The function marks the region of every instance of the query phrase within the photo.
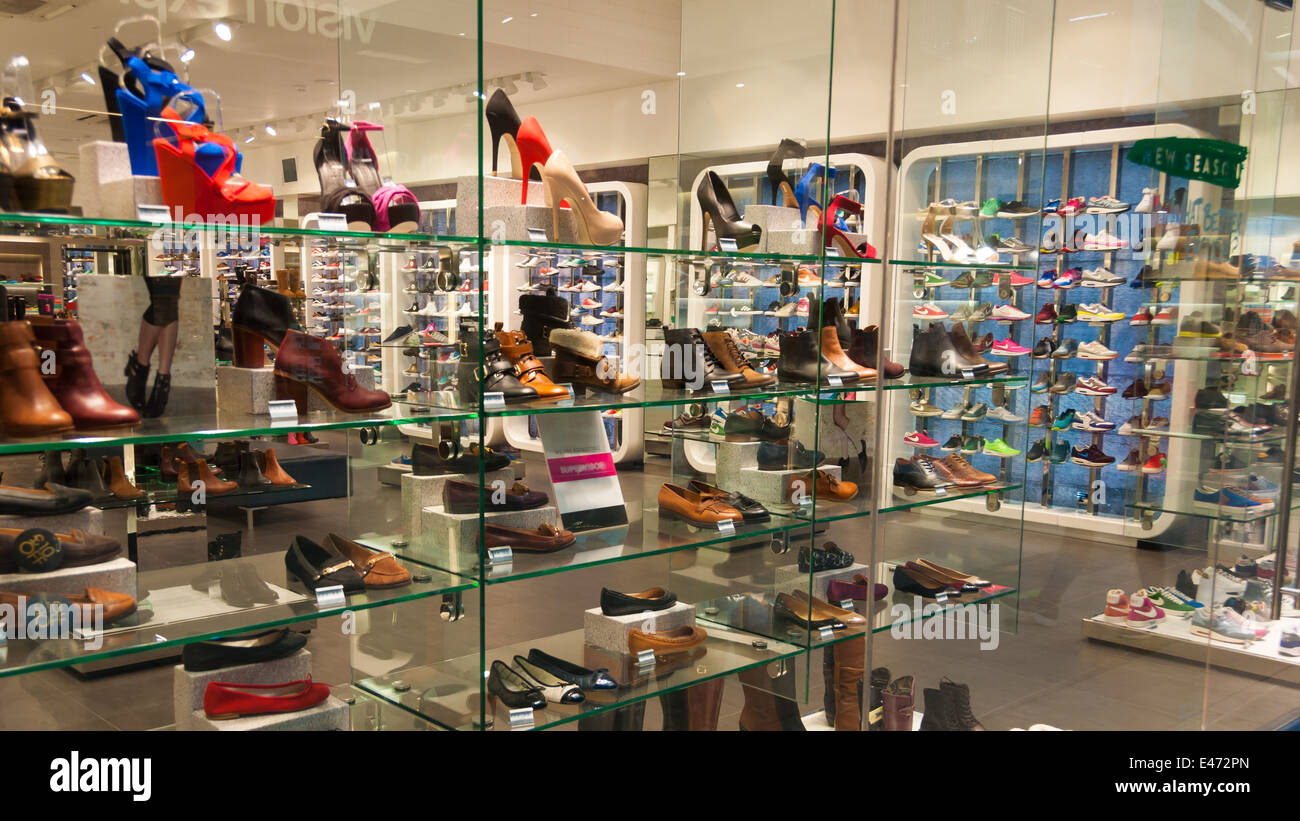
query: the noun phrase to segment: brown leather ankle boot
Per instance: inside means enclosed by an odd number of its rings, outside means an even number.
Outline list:
[[[271,481],[275,487],[295,487],[300,484],[279,465],[274,448],[269,448],[264,452],[258,454],[258,460],[264,476]]]
[[[221,495],[234,491],[239,485],[235,482],[226,481],[216,476],[204,459],[197,459],[197,478],[204,483],[208,495]]]
[[[890,683],[883,692],[883,730],[888,731],[911,731],[913,726],[914,692],[914,677],[904,676]]]
[[[534,354],[533,344],[522,331],[504,331],[502,322],[496,322],[495,333],[503,354],[509,362],[515,366],[520,382],[536,390],[539,400],[558,400],[568,398],[569,394],[567,390],[555,384],[548,376],[541,362]]]
[[[827,325],[821,329],[821,350],[822,356],[829,360],[836,367],[857,373],[859,381],[873,380],[877,376],[874,368],[861,365],[849,358],[841,346],[837,330],[834,325]]]
[[[847,353],[851,360],[863,366],[874,368],[879,348],[879,325],[873,325],[863,329],[853,329],[851,345]],[[884,377],[892,379],[899,378],[904,374],[905,370],[904,366],[886,358],[881,364],[884,370]]]
[[[861,694],[860,685],[863,680],[866,641],[864,637],[860,639],[851,639],[834,645],[834,679],[836,706],[834,727],[836,731],[861,729]]]
[[[710,330],[702,333],[705,343],[727,372],[740,372],[744,379],[736,387],[754,388],[770,385],[776,381],[775,375],[767,374],[760,374],[753,368],[740,350],[733,336],[724,330]]]
[[[776,697],[770,690],[771,684],[765,669],[765,664],[758,667],[751,668],[738,674],[744,699],[744,706],[739,718],[739,728],[744,731],[771,731],[783,729],[776,708]]]
[[[294,296],[290,281],[291,272],[287,269],[280,269],[275,272],[277,287],[276,292],[286,297],[290,297]]]
[[[104,389],[94,369],[91,354],[85,343],[81,326],[74,320],[40,316],[31,321],[33,333],[43,351],[42,356],[53,353],[54,369],[43,375],[46,385],[60,405],[72,418],[78,430],[139,425],[140,417],[136,411],[113,400]]]
[[[688,687],[686,693],[689,731],[715,731],[717,728],[721,705],[724,682],[724,678],[716,678],[705,682]]]
[[[105,480],[114,496],[119,499],[126,500],[138,499],[146,494],[133,485],[125,474],[121,457],[114,456],[105,458]]]
[[[0,426],[6,436],[36,436],[73,429],[73,418],[60,405],[42,379],[41,363],[32,326],[27,321],[19,320],[0,323]]]
[[[290,275],[289,279],[291,294],[294,298],[303,299],[306,297],[303,287],[303,283],[301,270],[297,269],[290,269]]]
[[[576,386],[591,387],[601,391],[618,394],[626,393],[641,384],[639,378],[623,373],[611,373],[612,369],[603,351],[603,345],[595,333],[580,330],[556,328],[551,331],[549,340],[555,355],[555,380],[562,383],[569,382]]]

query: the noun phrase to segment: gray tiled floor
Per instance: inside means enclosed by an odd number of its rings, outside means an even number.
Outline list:
[[[902,641],[880,633],[873,639],[872,664],[917,677],[919,709],[924,687],[935,687],[944,674],[971,686],[974,711],[990,729],[1007,729],[1039,722],[1075,729],[1244,729],[1271,727],[1300,707],[1300,687],[1087,640],[1081,636],[1079,620],[1100,610],[1107,588],[1171,582],[1179,568],[1191,568],[1204,559],[1189,550],[1157,553],[1026,533],[1022,553],[1021,604],[1017,631],[1002,634],[997,650],[981,651],[973,641]],[[0,729],[152,729],[171,724],[171,669],[166,664],[87,679],[56,669],[0,680]],[[632,590],[677,581],[685,590],[691,583],[671,571],[718,560],[688,551],[493,586],[489,592],[486,634],[490,648],[582,627],[582,608],[595,603],[601,586]],[[258,512],[254,533],[244,535],[244,553],[282,551],[296,532],[317,538],[329,531],[382,530],[399,515],[399,492],[378,483],[374,469],[396,452],[393,444],[364,449],[364,466],[354,470],[354,495],[348,504],[317,502]],[[895,513],[888,522],[888,560],[923,554],[985,574],[1014,572],[1018,533],[932,508],[921,514]],[[420,662],[472,652],[478,634],[476,617],[449,624],[438,619],[435,601],[404,604],[394,645]],[[353,678],[351,641],[341,633],[338,618],[318,621],[311,637],[315,680],[338,684]],[[867,518],[833,523],[826,536],[865,559],[870,536]],[[623,472],[624,498],[643,499],[664,479],[663,460],[651,459],[644,472]],[[167,550],[167,540],[206,539],[212,534],[245,529],[242,515],[209,518],[208,532],[151,537],[149,550]],[[792,559],[761,549],[732,554],[758,583],[769,579],[773,566]],[[719,727],[734,730],[744,700],[737,681],[727,681]],[[805,713],[821,705],[821,659],[812,658],[812,697]],[[646,709],[645,728],[661,727],[661,708],[654,698]],[[359,450],[355,438],[323,437],[333,448]],[[1005,630],[1015,621],[1015,604],[1004,602],[1002,616]],[[394,663],[367,659],[367,674]],[[545,480],[529,478],[531,484],[547,490]],[[544,474],[534,460],[530,477]]]

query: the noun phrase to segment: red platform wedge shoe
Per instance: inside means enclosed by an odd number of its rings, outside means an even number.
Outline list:
[[[275,201],[271,188],[248,181],[235,172],[237,149],[227,136],[208,131],[205,127],[184,122],[174,116],[168,123],[176,136],[176,144],[166,138],[155,139],[153,143],[158,163],[164,202],[173,210],[179,208],[187,215],[196,215],[202,218],[223,217],[246,218],[268,224],[274,217]],[[197,160],[196,151],[200,146],[215,144],[224,148],[224,159],[210,175]]]

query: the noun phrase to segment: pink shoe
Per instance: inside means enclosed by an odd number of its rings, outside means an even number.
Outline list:
[[[1033,283],[1035,279],[1013,272],[995,272],[993,283],[995,286],[1000,284],[1002,275],[1006,275],[1009,279],[1009,283],[1011,287],[1021,287]]]
[[[928,448],[936,447],[939,443],[923,432],[915,431],[905,435],[904,439],[904,443],[913,447]]]
[[[1151,602],[1145,589],[1134,592],[1131,598],[1129,610],[1126,621],[1128,626],[1138,628],[1152,628],[1165,619],[1165,611]]]
[[[991,354],[999,356],[1022,356],[1030,353],[1030,349],[1020,345],[1010,338],[995,341],[991,349]]]

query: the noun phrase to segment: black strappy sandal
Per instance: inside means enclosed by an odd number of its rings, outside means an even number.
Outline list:
[[[344,161],[343,141],[350,127],[332,118],[327,118],[321,130],[321,136],[315,147],[314,158],[321,189],[321,208],[323,212],[344,214],[350,231],[372,231],[375,221],[375,206],[369,195],[355,185],[355,181],[349,184],[348,166]]]

